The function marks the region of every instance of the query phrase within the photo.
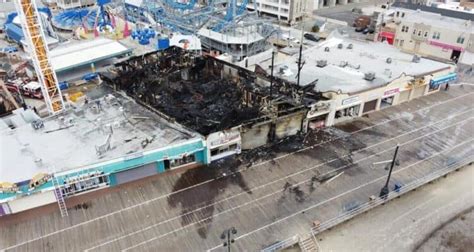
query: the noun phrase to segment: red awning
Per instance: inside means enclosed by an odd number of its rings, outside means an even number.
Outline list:
[[[382,37],[393,39],[395,37],[395,33],[383,31],[380,33],[381,38]]]

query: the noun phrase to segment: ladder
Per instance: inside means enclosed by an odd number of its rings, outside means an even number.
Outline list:
[[[314,240],[313,236],[309,235],[306,235],[306,236],[300,239],[298,243],[299,246],[303,252],[318,252],[319,250],[315,240]]]
[[[57,177],[53,176],[52,181],[54,188],[54,192],[57,200],[61,215],[61,217],[65,217],[68,216],[67,206],[66,205],[61,188],[57,179]]]

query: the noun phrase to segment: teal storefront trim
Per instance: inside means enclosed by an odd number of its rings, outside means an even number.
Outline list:
[[[163,160],[168,159],[178,159],[185,155],[195,154],[196,163],[208,164],[207,151],[204,141],[199,138],[182,143],[159,149],[147,151],[140,153],[134,153],[127,156],[103,162],[103,163],[83,167],[73,170],[59,173],[54,175],[58,178],[59,185],[64,183],[66,176],[73,176],[82,174],[92,171],[99,171],[109,175],[110,186],[116,185],[116,177],[112,174],[138,167],[150,163],[157,162],[157,173],[161,173],[165,172]],[[11,198],[29,193],[33,193],[43,190],[52,190],[53,186],[51,181],[48,182],[40,186],[32,191],[28,191],[28,185],[22,186],[19,193],[0,193],[0,201],[5,201]]]

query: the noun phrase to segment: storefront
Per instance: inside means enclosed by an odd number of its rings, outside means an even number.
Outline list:
[[[376,110],[378,101],[378,99],[375,99],[364,103],[363,112],[363,114],[365,114]]]
[[[392,89],[385,91],[381,100],[381,104],[380,107],[381,109],[384,108],[394,105],[395,101],[395,95],[399,93],[401,89],[397,88],[393,88],[395,89]]]
[[[393,45],[395,34],[396,33],[385,31],[383,31],[379,33],[379,41],[383,42],[386,41],[391,45]]]
[[[429,92],[431,92],[439,90],[440,86],[444,84],[448,84],[449,83],[457,80],[457,74],[455,73],[450,73],[446,75],[440,77],[434,78],[430,81],[429,88]]]
[[[236,154],[239,154],[241,151],[241,138],[239,129],[232,129],[209,134],[206,140],[207,141],[208,155],[210,156],[210,160],[213,161],[219,159]]]
[[[342,106],[336,110],[334,123],[336,123],[347,120],[352,119],[359,116],[360,111],[361,103],[358,96],[353,96],[342,100],[341,104]]]

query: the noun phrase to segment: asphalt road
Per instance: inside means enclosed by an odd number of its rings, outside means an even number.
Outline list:
[[[415,191],[409,193],[399,199],[394,200],[367,213],[338,226],[317,236],[321,250],[325,252],[335,251],[339,252],[352,251],[413,251],[427,239],[440,239],[440,237],[431,237],[434,231],[444,224],[448,223],[460,213],[474,207],[474,164],[451,174],[446,178],[442,178]],[[425,245],[420,251],[432,251],[440,249],[440,247],[429,247]],[[474,230],[471,223],[471,235]],[[430,243],[439,244],[439,242],[430,241]],[[470,248],[464,248],[466,252]],[[469,236],[469,232],[465,234]]]
[[[474,109],[471,102],[474,97],[474,86],[457,87],[370,114],[353,122],[329,128],[306,137],[303,146],[297,143],[284,144],[272,153],[263,154],[275,156],[272,160],[240,165],[225,163],[219,168],[199,168],[158,177],[145,183],[119,188],[110,193],[85,200],[88,208],[78,207],[70,209],[69,218],[62,219],[57,209],[26,221],[20,215],[0,219],[0,247],[10,251],[191,251],[225,251],[220,236],[224,230],[233,226],[238,230],[233,246],[236,251],[254,251],[297,234],[308,233],[314,220],[325,221],[344,213],[347,207],[366,203],[371,195],[378,195],[388,172],[382,168],[374,167],[373,163],[390,159],[397,143],[401,146],[399,154],[400,165],[395,168],[390,189],[396,182],[405,185],[445,167],[472,157],[474,153]],[[311,182],[336,175],[342,172],[340,176],[328,183]],[[73,206],[71,201],[67,201],[68,206]]]

